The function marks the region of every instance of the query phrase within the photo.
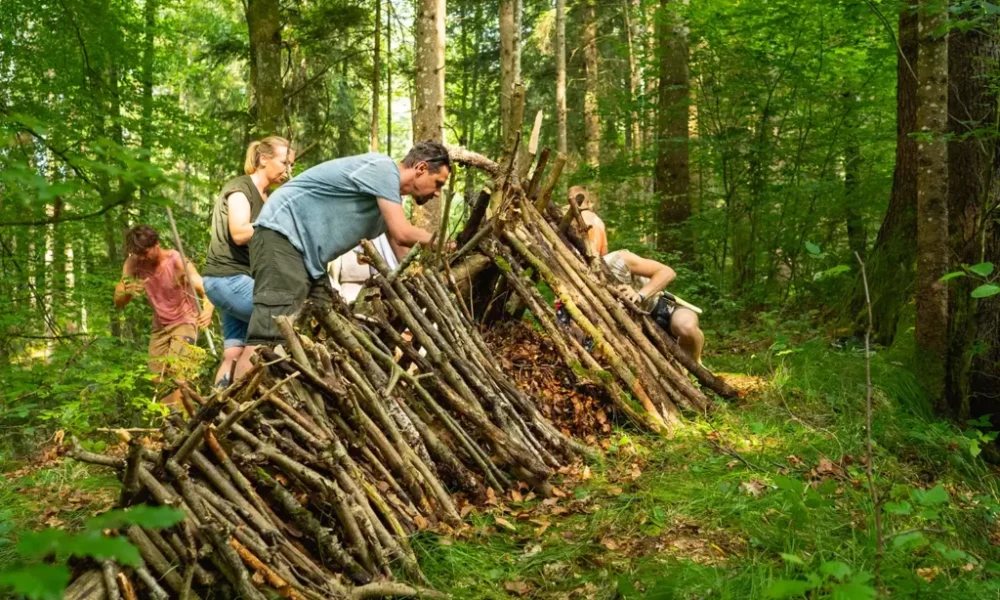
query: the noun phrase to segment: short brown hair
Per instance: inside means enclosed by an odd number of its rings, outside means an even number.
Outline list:
[[[158,231],[147,225],[139,225],[130,230],[126,236],[126,249],[129,254],[137,254],[142,253],[156,245],[159,241]]]
[[[447,149],[442,143],[431,140],[427,140],[415,144],[409,151],[402,162],[404,167],[412,167],[420,162],[424,162],[428,164],[428,171],[431,173],[437,173],[441,167],[447,167],[451,170],[451,162],[449,153]]]

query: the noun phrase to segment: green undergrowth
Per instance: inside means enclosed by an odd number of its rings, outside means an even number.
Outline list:
[[[796,335],[754,339],[740,352],[718,352],[707,359],[716,372],[741,374],[744,386],[761,388],[705,418],[682,424],[669,440],[640,434],[625,424],[605,441],[605,458],[557,476],[559,495],[549,499],[533,498],[526,489],[469,515],[467,526],[449,534],[423,532],[411,540],[431,585],[461,599],[524,598],[747,598],[792,597],[859,599],[876,597],[998,598],[1000,527],[994,522],[1000,507],[994,471],[979,454],[990,439],[986,422],[975,423],[965,431],[933,417],[905,360],[912,352],[904,338],[893,350],[876,349],[872,359],[874,474],[882,509],[885,551],[877,558],[872,504],[865,474],[865,365],[862,342]],[[116,493],[116,482],[108,472],[69,463],[0,482],[0,569],[11,560],[11,531],[56,524],[74,529]]]
[[[681,426],[672,439],[662,440],[619,429],[602,465],[591,465],[589,480],[576,476],[570,496],[545,503],[511,503],[474,516],[471,529],[450,537],[422,536],[415,541],[426,573],[435,587],[450,590],[456,598],[744,598],[795,597],[872,598],[876,592],[897,597],[948,598],[997,598],[998,553],[990,541],[1000,538],[994,523],[997,507],[996,473],[977,456],[984,434],[933,419],[904,360],[910,349],[877,350],[872,360],[874,404],[875,484],[883,504],[884,554],[877,562],[872,505],[865,476],[865,376],[863,346],[856,339],[839,342],[816,338],[794,343],[773,343],[747,354],[710,357],[715,370],[761,377],[768,387],[705,418]],[[553,507],[563,507],[565,514],[552,514]]]
[[[119,488],[118,480],[111,470],[84,464],[68,459],[37,469],[27,468],[0,476],[0,571],[17,560],[13,542],[20,532],[50,527],[77,531],[81,529],[85,521],[97,513],[107,510],[116,500]]]

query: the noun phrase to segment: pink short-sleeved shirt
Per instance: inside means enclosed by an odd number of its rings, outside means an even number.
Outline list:
[[[197,309],[181,275],[185,272],[179,253],[175,250],[163,250],[163,257],[154,273],[145,272],[135,265],[134,270],[135,274],[143,283],[147,298],[153,310],[153,330],[164,327],[181,323],[196,324]]]

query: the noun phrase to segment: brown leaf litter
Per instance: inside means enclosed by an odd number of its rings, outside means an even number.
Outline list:
[[[536,399],[542,414],[556,425],[564,433],[580,439],[601,437],[612,432],[612,406],[598,387],[590,385],[575,385],[575,377],[572,371],[564,365],[551,341],[528,324],[507,322],[493,327],[485,333],[486,342],[493,353],[499,358],[503,371],[516,382],[521,389]]]

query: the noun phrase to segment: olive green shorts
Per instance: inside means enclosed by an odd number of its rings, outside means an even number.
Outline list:
[[[253,310],[248,328],[247,346],[272,345],[282,342],[282,337],[274,321],[275,316],[294,316],[308,298],[318,305],[330,304],[329,282],[327,278],[311,279],[306,269],[303,256],[282,233],[258,226],[250,242],[251,275],[254,281]]]

